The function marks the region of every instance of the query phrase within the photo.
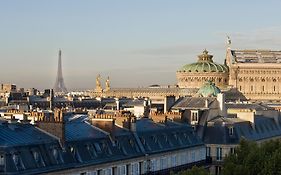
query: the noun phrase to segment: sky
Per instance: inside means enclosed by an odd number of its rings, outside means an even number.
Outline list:
[[[67,88],[71,90],[94,89],[97,74],[101,74],[103,86],[108,75],[110,77],[111,87],[145,87],[152,84],[169,85],[176,84],[176,70],[186,64],[195,62],[205,48],[214,56],[214,62],[223,63],[226,50],[226,35],[230,36],[233,49],[262,49],[281,50],[281,0],[231,0],[214,0],[210,1],[198,0],[194,1],[184,0],[0,0],[0,83],[13,83],[20,87],[28,88],[32,87],[40,89],[53,88],[56,78],[58,55],[58,50],[62,49],[63,76]]]

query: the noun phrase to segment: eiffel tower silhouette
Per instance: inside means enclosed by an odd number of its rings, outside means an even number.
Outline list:
[[[62,67],[61,54],[61,50],[59,50],[58,66],[57,75],[56,81],[54,87],[54,91],[60,93],[66,93],[67,91],[67,89],[64,83],[64,81],[62,73]]]

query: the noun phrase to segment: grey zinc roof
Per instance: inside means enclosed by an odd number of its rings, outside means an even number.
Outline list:
[[[270,107],[265,104],[259,103],[226,103],[226,108],[244,109],[260,110],[263,110],[274,109]]]
[[[272,118],[261,116],[255,116],[255,121],[253,123],[236,118],[218,117],[208,122],[208,125],[205,129],[204,134],[204,142],[208,144],[238,144],[241,138],[244,138],[250,140],[256,141],[270,138],[281,135],[281,129],[280,120],[276,122]],[[229,126],[233,126],[234,130],[233,136],[229,136]]]
[[[209,98],[199,97],[182,97],[177,100],[172,108],[175,109],[194,109],[211,108],[217,105],[216,98],[208,97]],[[208,101],[208,107],[205,106],[206,101]]]
[[[45,134],[38,129],[33,126],[29,124],[25,124],[13,123],[7,123],[1,122],[0,127],[0,147],[20,146],[25,145],[35,144],[39,144],[48,143],[56,141],[53,137],[50,136]]]
[[[179,149],[183,149],[195,146],[204,146],[203,142],[195,136],[191,127],[184,124],[180,124],[169,121],[159,124],[148,119],[138,120],[136,124],[139,125],[137,132],[131,132],[128,130],[115,126],[115,132],[111,136],[97,128],[90,125],[87,121],[87,116],[82,115],[66,116],[65,119],[66,141],[60,145],[57,139],[31,125],[2,123],[0,125],[0,153],[6,152],[6,157],[7,165],[4,173],[17,174],[37,174],[45,172],[49,172],[76,167],[80,167],[122,160],[142,156],[149,154],[160,153],[164,151],[170,151]],[[15,152],[18,155],[24,166],[19,168],[15,166],[12,156]],[[44,163],[35,161],[33,155],[34,151],[38,152]],[[53,153],[53,150],[57,150],[58,155],[57,159]]]
[[[180,149],[187,148],[195,146],[203,145],[203,142],[194,134],[192,129],[189,125],[183,124],[178,124],[174,122],[168,121],[165,123],[155,123],[149,119],[140,119],[136,124],[137,126],[137,135],[143,146],[146,153],[151,154],[157,153],[170,150]],[[139,128],[144,128],[142,129],[138,129]]]

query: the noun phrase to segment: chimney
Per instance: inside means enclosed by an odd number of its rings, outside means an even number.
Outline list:
[[[227,115],[225,104],[225,95],[223,93],[219,93],[217,96],[217,100],[219,104],[219,115],[222,116],[226,117]]]
[[[130,127],[130,131],[135,132],[136,132],[136,117],[134,116],[132,117],[131,118]]]
[[[28,120],[28,115],[27,114],[23,114],[23,118],[20,122],[23,124],[30,124],[30,121],[32,120]]]
[[[106,114],[102,114],[100,117],[94,118],[91,119],[91,123],[92,125],[101,129],[109,133],[110,133],[111,136],[114,136],[115,130],[115,119],[113,117],[109,116]]]
[[[55,109],[54,111],[54,115],[53,113],[49,113],[49,116],[45,115],[41,116],[36,123],[36,126],[41,129],[59,138],[60,143],[63,145],[64,145],[65,139],[65,126],[64,115],[63,111],[59,109]]]
[[[209,104],[208,99],[205,99],[205,108],[208,108]]]
[[[49,105],[50,110],[53,110],[53,103],[54,93],[53,89],[50,89],[50,104],[49,102],[50,107]]]
[[[126,120],[123,121],[123,127],[128,129],[133,132],[136,132],[136,117],[132,115],[128,116]]]
[[[119,98],[114,99],[116,100],[117,111],[118,110],[120,110],[120,103]]]

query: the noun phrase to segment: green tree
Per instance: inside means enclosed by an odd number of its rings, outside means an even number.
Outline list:
[[[239,175],[241,174],[246,175],[251,175],[276,174],[281,174],[281,145],[280,141],[273,141],[265,142],[259,145],[255,143],[250,141],[242,140],[236,150],[235,154],[230,154],[225,160],[223,167],[223,175]]]
[[[193,166],[192,169],[187,170],[176,173],[176,175],[207,175],[209,174],[207,170],[202,167]],[[170,173],[173,174],[175,173]]]

